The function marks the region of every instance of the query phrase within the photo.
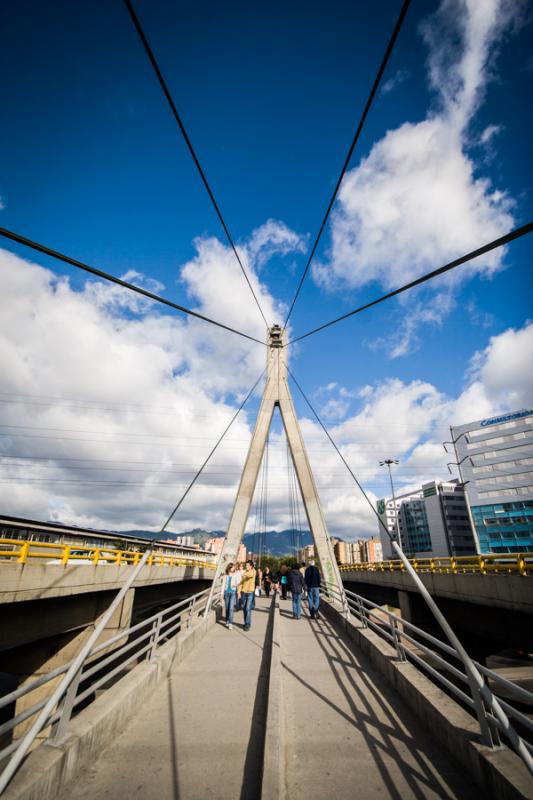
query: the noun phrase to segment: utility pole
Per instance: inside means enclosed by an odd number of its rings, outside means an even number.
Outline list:
[[[387,459],[379,462],[379,466],[387,466],[389,475],[392,497],[393,504],[395,516],[396,538],[397,542],[401,547],[400,534],[398,512],[396,505],[395,495],[391,467],[393,465],[398,465],[399,461],[396,459]]]

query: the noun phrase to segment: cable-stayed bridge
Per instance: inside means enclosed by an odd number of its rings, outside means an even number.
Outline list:
[[[312,336],[532,233],[531,221],[336,318],[293,337],[288,325],[410,5],[403,3],[283,325],[272,325],[265,312],[131,0],[125,0],[126,8],[260,316],[264,339],[191,309],[18,232],[0,227],[0,236],[189,317],[266,347],[267,365],[160,528],[164,533],[266,373],[260,409],[219,559],[150,543],[131,549],[105,544],[52,551],[23,540],[3,540],[0,556],[4,617],[4,653],[12,653],[0,696],[0,791],[10,800],[113,797],[226,798],[374,798],[532,798],[533,751],[532,692],[512,677],[475,661],[436,599],[438,592],[422,578],[391,535],[392,547],[403,571],[401,587],[339,570],[292,399],[290,381],[297,388],[358,489],[373,507],[360,482],[289,367],[289,345]],[[295,493],[299,491],[322,575],[323,600],[319,619],[293,619],[286,600],[257,598],[251,630],[226,629],[221,618],[221,593],[226,566],[235,561],[268,449],[268,436],[274,413],[279,411],[286,436]],[[406,610],[400,615],[364,592],[361,584],[414,594],[433,624],[430,630]],[[532,578],[527,564],[519,571],[482,576],[500,602],[517,577],[521,605]],[[464,573],[464,588],[477,576]]]

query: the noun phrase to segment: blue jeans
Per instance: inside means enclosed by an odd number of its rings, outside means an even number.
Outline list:
[[[309,610],[312,616],[318,613],[320,601],[320,591],[318,587],[308,588],[308,600]]]
[[[236,592],[226,591],[224,593],[225,607],[225,611],[226,619],[227,623],[232,624],[233,620],[234,609],[236,600]]]
[[[243,610],[244,616],[244,623],[245,627],[251,627],[251,617],[252,607],[254,596],[254,592],[241,592],[241,606]]]
[[[292,600],[293,616],[299,620],[301,616],[301,607],[302,593],[298,593],[292,592]]]

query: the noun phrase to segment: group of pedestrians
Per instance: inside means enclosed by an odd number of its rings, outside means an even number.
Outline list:
[[[226,619],[226,627],[232,630],[235,610],[242,609],[244,617],[244,630],[248,631],[251,626],[252,611],[255,604],[255,596],[262,588],[268,598],[271,591],[281,593],[282,599],[287,599],[287,592],[291,591],[293,615],[293,619],[301,619],[303,595],[307,594],[310,617],[316,619],[319,613],[321,577],[313,559],[311,559],[308,566],[295,564],[291,570],[284,564],[279,573],[275,574],[266,566],[264,570],[256,569],[253,561],[249,560],[245,564],[229,563],[226,569],[223,591],[224,595]]]
[[[301,605],[303,596],[307,591],[307,595],[310,617],[314,619],[318,618],[320,599],[320,591],[321,579],[319,570],[315,565],[314,559],[311,559],[308,566],[302,565],[300,568],[296,563],[287,575],[287,583],[288,587],[291,592],[292,600],[293,618],[297,619],[301,619]]]
[[[226,618],[226,626],[232,630],[235,608],[243,609],[244,619],[244,630],[249,630],[251,625],[251,614],[254,603],[257,575],[253,561],[249,560],[245,565],[231,563],[227,565],[224,586],[224,594]]]

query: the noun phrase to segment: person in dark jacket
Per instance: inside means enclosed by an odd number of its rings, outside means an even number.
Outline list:
[[[305,571],[305,584],[307,588],[309,609],[311,618],[318,618],[319,613],[321,577],[319,571],[315,565],[314,559],[311,559]]]
[[[288,574],[288,585],[292,595],[293,618],[297,619],[301,619],[301,605],[302,595],[305,585],[304,578],[301,573],[297,564],[296,563]]]

